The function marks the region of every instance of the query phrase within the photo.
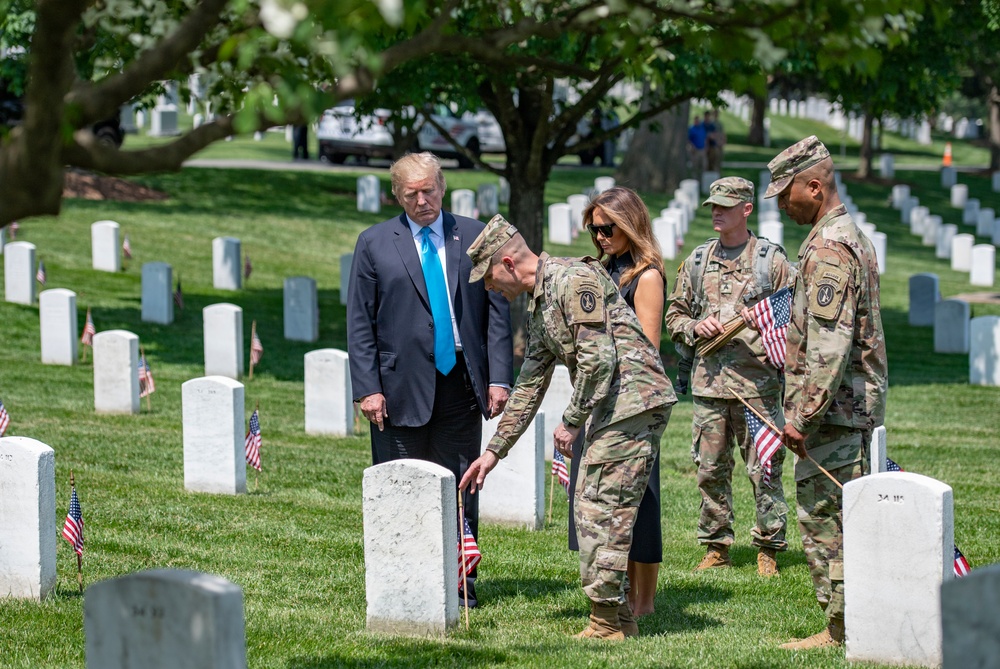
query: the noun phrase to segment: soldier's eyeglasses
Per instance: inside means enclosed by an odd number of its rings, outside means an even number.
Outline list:
[[[604,225],[588,225],[587,227],[592,237],[596,239],[599,234],[608,239],[609,239],[613,236],[615,223]]]

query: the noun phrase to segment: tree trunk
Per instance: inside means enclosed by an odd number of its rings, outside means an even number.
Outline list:
[[[991,172],[1000,171],[1000,88],[995,84],[991,89],[988,99],[989,103],[989,132],[990,164],[989,168]]]
[[[748,144],[752,146],[764,146],[764,121],[767,109],[767,100],[766,96],[760,96],[755,94],[751,96],[753,105],[750,125],[748,135]]]
[[[861,141],[858,169],[856,175],[859,179],[868,179],[872,173],[872,131],[874,118],[872,114],[866,112],[864,116],[863,134]]]
[[[690,102],[686,101],[644,123],[635,131],[615,179],[619,184],[644,192],[672,192],[686,175],[686,164],[687,130]],[[643,93],[648,93],[648,85]]]

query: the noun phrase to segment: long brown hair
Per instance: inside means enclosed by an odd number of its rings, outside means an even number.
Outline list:
[[[599,209],[608,223],[614,223],[618,231],[626,235],[635,265],[623,273],[621,280],[622,285],[629,283],[649,267],[655,267],[663,277],[663,264],[661,250],[653,233],[648,209],[636,192],[626,187],[616,186],[601,193],[594,198],[583,212],[583,223],[588,226],[593,223],[594,212]],[[592,237],[592,241],[598,252],[598,257],[605,262],[609,261],[597,240]]]

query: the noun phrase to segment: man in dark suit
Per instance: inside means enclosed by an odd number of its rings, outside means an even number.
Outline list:
[[[513,381],[512,340],[507,299],[486,290],[482,281],[468,283],[472,265],[465,251],[485,227],[480,221],[441,211],[446,185],[438,158],[427,152],[405,155],[390,168],[393,193],[404,209],[404,214],[369,228],[359,236],[354,253],[347,308],[349,358],[354,399],[370,423],[373,460],[375,464],[403,458],[416,458],[435,462],[452,471],[459,482],[471,462],[480,457],[482,417],[491,418],[503,411]],[[472,533],[478,537],[478,497],[465,493],[464,504]],[[466,585],[471,606],[475,603],[473,572]]]

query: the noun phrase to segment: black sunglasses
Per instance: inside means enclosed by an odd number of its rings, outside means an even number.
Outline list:
[[[610,239],[613,235],[616,224],[611,223],[604,225],[588,225],[587,227],[592,237],[596,239],[598,234],[603,235],[606,239]]]

